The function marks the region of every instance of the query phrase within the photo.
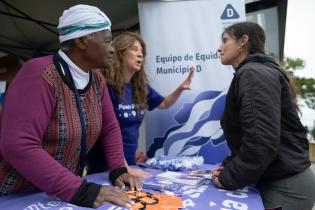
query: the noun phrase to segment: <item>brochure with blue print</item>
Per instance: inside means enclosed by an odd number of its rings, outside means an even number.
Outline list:
[[[187,174],[190,176],[194,176],[203,177],[207,179],[211,180],[212,178],[211,170],[194,170],[189,173]]]
[[[199,186],[203,184],[207,180],[203,177],[195,176],[190,176],[187,174],[176,172],[166,171],[168,172],[164,172],[157,175],[156,176],[157,179],[170,181],[170,182],[174,183],[178,183],[184,185]]]

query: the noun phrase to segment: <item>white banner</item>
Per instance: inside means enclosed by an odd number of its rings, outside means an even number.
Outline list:
[[[245,0],[215,0],[149,1],[139,1],[139,14],[141,35],[147,44],[146,70],[151,86],[164,96],[169,94],[187,77],[190,66],[195,66],[196,72],[190,90],[183,93],[177,103],[167,110],[155,110],[146,114],[146,143],[149,157],[156,155],[203,155],[207,163],[220,163],[229,152],[220,124],[220,118],[224,108],[225,98],[230,82],[233,76],[233,69],[229,66],[223,66],[220,61],[220,56],[217,50],[221,42],[222,33],[224,28],[233,23],[245,20]]]

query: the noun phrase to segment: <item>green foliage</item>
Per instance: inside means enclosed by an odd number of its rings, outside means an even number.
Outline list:
[[[303,69],[305,66],[305,61],[299,58],[295,58],[285,57],[283,63],[283,68],[286,70],[291,70],[295,71],[293,70]]]
[[[315,79],[311,78],[299,77],[294,76],[293,78],[296,86],[298,90],[298,94],[304,99],[308,107],[315,110]],[[302,69],[305,67],[305,61],[299,58],[293,58],[285,57],[283,63],[283,68],[288,71],[293,71],[297,70]]]
[[[298,77],[294,77],[294,81],[296,85],[300,95],[305,101],[308,107],[315,110],[315,80],[311,78]]]

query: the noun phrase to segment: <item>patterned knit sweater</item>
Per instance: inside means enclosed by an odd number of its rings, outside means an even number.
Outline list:
[[[83,180],[77,175],[79,170],[79,158],[81,146],[81,130],[80,119],[76,104],[74,91],[70,89],[66,79],[54,67],[52,55],[27,61],[21,69],[7,92],[6,99],[0,118],[0,195],[11,194],[9,193],[31,190],[38,188],[65,201],[70,201],[80,186]],[[83,107],[86,129],[86,145],[87,151],[93,146],[97,139],[100,139],[108,163],[109,171],[124,166],[122,143],[119,127],[114,113],[105,82],[101,74],[91,70],[89,83],[85,89],[79,91]]]

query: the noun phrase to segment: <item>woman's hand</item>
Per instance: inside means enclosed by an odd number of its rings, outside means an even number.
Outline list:
[[[125,161],[125,167],[126,167],[129,174],[137,178],[147,178],[151,176],[152,175],[140,169],[130,167],[128,164],[126,160]]]
[[[125,184],[128,184],[130,186],[131,190],[135,190],[139,191],[143,188],[140,186],[142,186],[141,182],[134,176],[128,173],[124,173],[118,177],[115,181],[115,185],[122,189],[126,188],[125,187]]]
[[[99,193],[96,198],[93,204],[93,208],[97,208],[106,203],[110,203],[124,207],[129,209],[134,204],[132,200],[130,200],[128,196],[123,193],[120,189],[110,186],[102,186]]]
[[[195,68],[191,66],[189,74],[185,81],[178,86],[170,95],[166,96],[162,102],[159,106],[160,109],[166,109],[175,103],[184,90],[189,90],[190,88],[191,83],[194,76]]]
[[[224,188],[224,187],[220,182],[218,178],[218,176],[212,176],[212,180],[217,187],[220,188]]]
[[[144,162],[148,159],[146,155],[141,151],[137,151],[136,154],[135,159],[136,157],[136,162]]]
[[[135,168],[129,167],[127,167],[127,169],[129,174],[134,176],[138,178],[147,178],[153,175],[151,175],[151,174],[143,170]]]
[[[218,178],[220,173],[224,170],[224,167],[222,166],[220,166],[211,170],[212,176],[212,180],[215,185],[219,188],[224,188],[224,187],[220,182]]]
[[[194,76],[195,70],[195,69],[196,68],[192,67],[191,66],[189,74],[185,81],[177,88],[180,90],[189,90],[190,88],[191,83]]]
[[[211,170],[212,176],[214,176],[218,177],[220,173],[224,170],[224,167],[222,166],[220,166]]]

